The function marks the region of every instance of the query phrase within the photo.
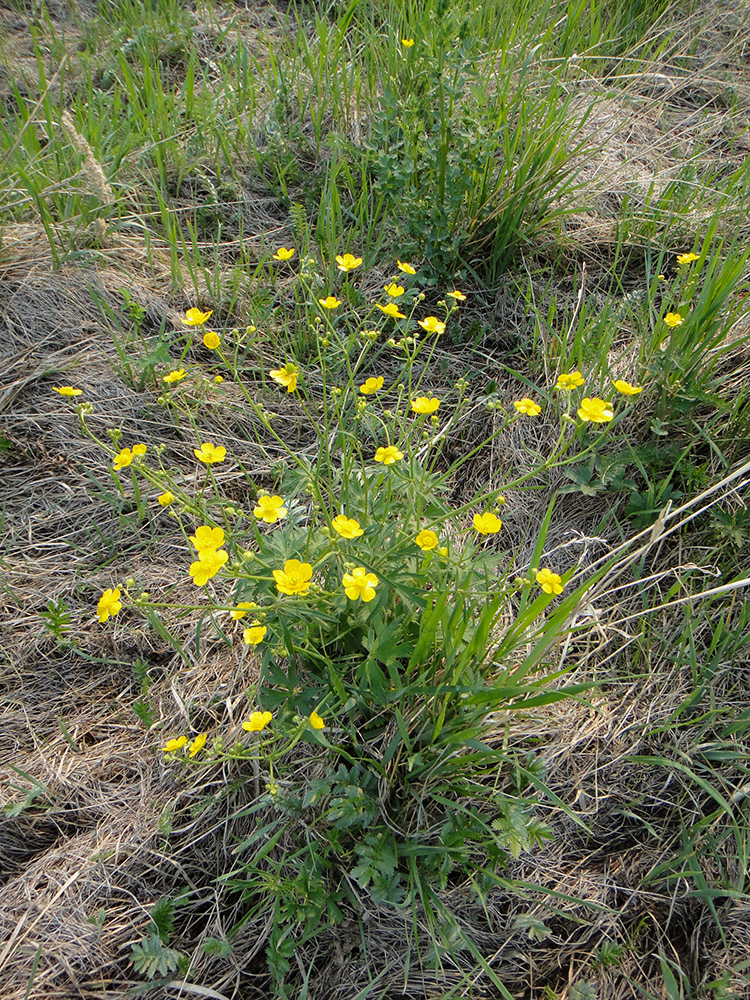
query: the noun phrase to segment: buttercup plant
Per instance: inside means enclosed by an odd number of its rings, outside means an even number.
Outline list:
[[[255,505],[245,514],[226,502],[211,468],[236,461],[229,446],[205,439],[193,449],[203,484],[197,491],[163,466],[160,446],[150,443],[115,452],[114,460],[152,493],[154,512],[167,508],[186,539],[181,574],[195,583],[195,607],[261,660],[261,679],[251,698],[258,706],[236,733],[192,741],[174,736],[162,748],[175,758],[199,767],[227,758],[253,761],[265,779],[266,799],[293,832],[302,820],[325,828],[356,884],[379,901],[399,902],[414,894],[417,875],[442,884],[456,865],[490,885],[503,858],[546,837],[548,831],[536,817],[534,784],[515,801],[498,796],[493,775],[510,764],[507,751],[487,749],[479,765],[470,747],[481,735],[486,712],[565,696],[565,688],[545,691],[541,672],[552,629],[564,632],[566,619],[590,581],[569,584],[570,573],[549,565],[518,579],[498,511],[506,491],[589,453],[617,415],[611,402],[576,393],[585,380],[579,371],[557,378],[559,411],[545,403],[553,387],[540,387],[533,397],[500,402],[501,417],[487,439],[445,467],[440,453],[448,431],[467,405],[465,381],[451,387],[430,385],[431,360],[464,294],[454,291],[442,317],[420,315],[421,298],[409,284],[416,269],[399,261],[403,285],[386,289],[404,308],[373,302],[360,314],[350,314],[333,292],[312,288],[303,274],[295,277],[307,298],[317,343],[313,359],[274,358],[261,399],[253,390],[230,344],[215,353],[224,378],[230,379],[255,417],[260,448],[270,439],[287,458],[274,493],[258,492]],[[560,422],[559,436],[544,461],[510,481],[494,481],[457,509],[449,507],[444,494],[467,461],[517,422],[544,415]],[[317,455],[301,457],[285,442],[268,411],[276,392],[307,417],[316,434]],[[96,611],[103,626],[124,607],[161,623],[171,604],[133,590],[112,588],[102,594]],[[298,742],[308,742],[319,773],[313,784],[294,762]],[[375,857],[374,845],[381,842],[396,859],[412,844],[423,845],[410,868]],[[360,337],[379,311],[386,315],[391,337]],[[197,376],[184,366],[163,377],[179,387]],[[392,348],[388,384],[372,370]],[[360,259],[336,258],[343,274],[360,267]],[[198,326],[211,315],[189,310],[183,322]],[[502,817],[511,806],[518,812],[512,837]],[[541,556],[551,507],[536,546],[535,566]],[[290,953],[275,956],[277,974],[283,978]],[[257,870],[252,856],[242,858],[243,878]],[[171,403],[193,418],[187,396]],[[339,877],[318,858],[313,863],[334,881]],[[269,948],[285,936],[280,917]],[[275,258],[281,267],[290,257],[280,249]],[[444,790],[449,785],[454,807],[448,808]],[[82,412],[81,427],[96,441]],[[554,605],[553,625],[547,625],[548,606]]]

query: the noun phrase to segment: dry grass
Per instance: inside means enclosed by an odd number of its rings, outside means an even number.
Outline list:
[[[70,263],[54,270],[42,228],[28,222],[4,228],[0,262],[0,434],[10,447],[0,458],[0,501],[4,530],[0,555],[0,662],[2,806],[29,802],[0,819],[0,993],[5,1000],[116,1000],[143,983],[129,965],[130,948],[146,934],[149,908],[160,898],[182,895],[172,944],[191,958],[183,981],[153,987],[150,999],[202,996],[251,1000],[269,995],[263,956],[268,926],[264,913],[245,923],[228,957],[204,953],[207,939],[224,940],[244,911],[240,895],[216,880],[235,867],[234,846],[256,823],[242,811],[257,796],[256,776],[236,764],[184,767],[167,763],[158,748],[175,731],[238,737],[240,720],[252,706],[258,666],[249,651],[211,634],[195,645],[195,617],[171,621],[184,647],[182,656],[133,616],[105,630],[93,618],[95,594],[130,575],[155,597],[174,587],[176,553],[184,543],[164,514],[157,537],[144,537],[91,481],[107,482],[109,460],[80,433],[74,412],[50,391],[54,383],[81,385],[96,408],[90,422],[98,434],[121,424],[131,440],[168,441],[171,461],[188,478],[195,475],[193,435],[176,427],[150,387],[138,392],[124,379],[111,332],[91,297],[91,287],[117,311],[125,283],[156,330],[163,314],[175,320],[188,301],[174,298],[169,261],[156,250],[147,255],[137,235],[110,236],[97,267]],[[564,650],[580,667],[579,679],[599,682],[597,693],[520,716],[491,719],[490,740],[543,751],[547,785],[570,809],[546,808],[556,838],[548,847],[512,863],[479,910],[463,885],[445,892],[443,900],[515,1000],[574,999],[574,986],[588,982],[602,1000],[639,1000],[661,982],[659,955],[683,969],[697,997],[724,974],[736,997],[750,996],[746,978],[737,970],[750,954],[749,907],[743,896],[717,900],[718,923],[688,877],[653,874],[680,853],[685,826],[710,814],[715,804],[704,788],[666,767],[633,764],[634,754],[700,763],[697,748],[743,748],[720,724],[745,710],[750,664],[747,651],[715,666],[704,729],[699,714],[684,728],[674,716],[696,688],[696,676],[673,656],[686,621],[682,608],[666,611],[654,625],[611,623],[641,609],[640,595],[629,590],[597,608],[598,626]],[[713,57],[685,83],[666,78],[659,101],[636,104],[643,94],[603,101],[587,126],[606,138],[600,160],[586,168],[601,187],[595,213],[575,219],[569,235],[586,256],[606,252],[622,192],[652,192],[669,181],[685,156],[724,141],[730,112],[710,109],[714,84],[701,83],[697,109],[686,100]],[[407,943],[426,927],[423,915],[370,904],[361,926],[349,917],[299,953],[300,968],[315,968],[307,997],[352,1000],[377,974],[376,996],[435,1000],[450,993],[495,1000],[499,990],[467,951],[443,956],[441,969],[403,965]],[[492,329],[475,354],[507,401],[518,391],[501,362],[525,321],[518,303],[500,288],[494,301],[467,315]],[[561,501],[547,543],[572,565],[589,563],[618,540],[593,536],[606,502]],[[272,471],[249,426],[240,395],[229,385],[203,422],[261,483]],[[520,456],[550,447],[552,426],[520,423],[471,471],[461,491],[524,471]],[[542,495],[512,494],[504,520],[520,569],[525,568],[554,483]],[[479,398],[470,418],[446,441],[446,458],[455,458],[485,436],[494,419]],[[671,582],[696,554],[672,540],[661,547],[648,569]],[[702,856],[702,863],[733,885],[744,877],[728,837]],[[741,766],[728,764],[716,770],[716,783],[741,817],[746,804]],[[256,246],[283,238],[277,205],[262,202],[254,208]],[[62,599],[69,608],[73,643],[59,642],[44,626],[41,612]],[[143,693],[135,664],[146,666],[154,725],[146,729],[132,709]],[[238,503],[248,500],[248,480],[237,467],[220,474],[221,488]],[[469,348],[440,358],[446,388],[461,376]],[[310,439],[281,401],[280,423],[303,451]],[[249,27],[275,25],[276,15],[260,4],[242,17]],[[732,165],[747,154],[746,135],[739,133],[726,156]],[[600,958],[607,942],[623,948],[616,966]],[[712,30],[736,41],[724,13]],[[733,378],[746,377],[746,355],[738,356]],[[535,939],[524,919],[542,920]],[[198,350],[190,358],[197,364],[209,362]],[[389,275],[373,273],[373,289]]]

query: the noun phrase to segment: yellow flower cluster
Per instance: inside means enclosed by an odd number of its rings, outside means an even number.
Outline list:
[[[113,464],[113,469],[120,470],[131,465],[131,464],[136,457],[141,457],[146,454],[147,447],[144,443],[140,443],[133,446],[132,450],[129,448],[124,448],[115,456]]]
[[[215,576],[228,560],[228,552],[221,547],[224,543],[225,534],[222,528],[204,525],[197,528],[195,535],[189,537],[196,550],[198,559],[190,565],[189,572],[196,586],[205,586],[208,580]]]

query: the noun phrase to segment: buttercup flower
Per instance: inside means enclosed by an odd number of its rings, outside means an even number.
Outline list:
[[[223,376],[219,375],[215,375],[213,381],[216,385],[220,385],[222,384],[224,380]]]
[[[480,515],[476,513],[473,517],[473,524],[475,528],[479,533],[484,535],[498,533],[502,527],[502,521],[493,512],[487,511]]]
[[[214,446],[212,443],[204,442],[199,449],[194,449],[194,453],[197,459],[205,464],[213,464],[218,463],[224,460],[226,456],[226,448],[223,446]]]
[[[439,335],[443,333],[445,329],[445,323],[437,319],[437,317],[429,316],[424,319],[418,321],[419,325],[428,333],[436,333]]]
[[[185,378],[187,373],[183,368],[178,370],[172,370],[168,375],[163,376],[162,381],[166,383],[175,383]]]
[[[390,302],[384,306],[376,303],[378,309],[379,309],[388,317],[396,319],[401,319],[405,318],[405,314],[401,313],[395,302]]]
[[[345,253],[347,254],[335,256],[339,271],[346,272],[355,269],[362,264],[362,258],[358,258],[349,253]]]
[[[402,38],[400,43],[406,48],[411,48],[414,44],[414,38]]]
[[[397,260],[397,265],[399,270],[407,274],[412,275],[416,275],[416,270],[410,263]]]
[[[113,469],[120,470],[129,466],[132,462],[134,455],[130,448],[123,448],[115,457],[113,463]]]
[[[404,457],[402,452],[395,446],[390,445],[385,447],[379,447],[376,452],[374,458],[375,461],[386,465],[390,465],[400,460]]]
[[[444,546],[438,549],[439,556],[443,558],[447,558],[449,554],[449,548]]]
[[[362,536],[364,533],[359,524],[355,519],[348,518],[344,515],[338,515],[332,519],[332,526],[337,533],[344,538],[351,539]]]
[[[699,255],[692,252],[687,253],[677,254],[677,263],[681,265],[690,263],[694,261],[699,259]]]
[[[323,299],[318,299],[319,304],[324,308],[331,310],[336,308],[342,304],[342,301],[337,299],[334,295],[330,295]]]
[[[98,602],[97,609],[97,615],[100,623],[106,622],[110,616],[116,615],[122,607],[120,600],[121,593],[119,588],[112,589],[108,588],[103,593]]]
[[[271,712],[267,711],[263,712],[258,711],[254,711],[250,716],[248,720],[242,723],[242,728],[249,732],[262,732],[272,720],[273,716]]]
[[[454,298],[454,300],[459,301],[465,301],[467,296],[457,289],[454,290],[449,292],[448,291],[447,296]]]
[[[258,502],[253,511],[255,517],[262,520],[268,524],[272,524],[281,519],[287,516],[288,510],[284,505],[284,501],[279,495],[269,496],[265,495],[258,498]]]
[[[435,397],[420,396],[411,401],[411,408],[414,413],[427,415],[436,412],[440,404],[439,400]]]
[[[274,570],[273,575],[276,582],[276,587],[279,592],[286,595],[298,595],[305,596],[308,592],[311,584],[312,566],[308,563],[303,563],[296,559],[286,560],[283,570]]]
[[[667,326],[671,328],[675,328],[683,323],[684,319],[679,312],[668,312],[664,317],[664,321]]]
[[[405,293],[405,288],[393,282],[388,285],[384,286],[385,292],[392,298],[397,298]]]
[[[53,390],[63,396],[70,397],[74,397],[82,394],[83,390],[79,389],[69,386],[62,386],[58,387],[52,386]]]
[[[546,566],[536,573],[536,580],[545,593],[558,595],[563,592],[563,586],[561,576],[553,572]]]
[[[584,384],[584,378],[579,371],[574,371],[569,373],[559,375],[556,383],[555,388],[560,390],[569,391]]]
[[[323,730],[325,727],[325,722],[317,712],[313,711],[309,717],[309,722],[311,727],[316,730]]]
[[[207,331],[203,337],[203,343],[207,349],[214,350],[220,345],[220,336],[214,331]]]
[[[207,732],[199,733],[192,742],[188,750],[188,757],[191,758],[195,757],[204,747],[207,739]]]
[[[352,600],[356,600],[361,598],[364,603],[368,602],[375,597],[375,588],[378,584],[378,577],[373,573],[368,573],[364,567],[356,567],[349,573],[344,574],[342,580],[346,596]]]
[[[205,585],[209,579],[213,578],[228,560],[228,552],[222,549],[217,551],[213,550],[205,550],[199,552],[199,559],[191,564],[189,571],[195,585],[200,587]]]
[[[384,383],[384,379],[382,375],[377,377],[369,377],[360,387],[360,392],[365,395],[373,394],[380,390]]]
[[[416,544],[424,551],[430,551],[438,546],[438,537],[432,530],[424,529],[418,533],[415,539]]]
[[[133,446],[132,450],[132,454],[133,458],[138,457],[145,455],[147,450],[147,445],[140,443]]]
[[[262,642],[267,632],[267,627],[260,624],[260,623],[256,621],[243,631],[243,638],[245,643],[251,645],[257,645]]]
[[[281,261],[286,261],[292,258],[295,252],[295,248],[290,248],[280,247],[275,254],[272,255],[274,260]]]
[[[170,739],[162,749],[166,753],[175,752],[183,747],[187,742],[187,737],[183,735],[179,737]]]
[[[185,317],[181,317],[181,321],[184,325],[191,326],[198,326],[203,325],[212,314],[213,310],[204,313],[200,310],[196,308],[191,308],[187,310]]]
[[[159,504],[165,507],[171,505],[174,501],[175,498],[171,491],[166,491],[159,495],[157,499]]]
[[[514,401],[514,407],[519,412],[529,416],[537,416],[541,411],[541,406],[530,398],[524,397],[523,399]]]
[[[577,412],[580,419],[586,422],[590,421],[596,423],[606,423],[613,419],[614,414],[609,403],[596,397],[591,398],[587,397],[582,400],[581,405]]]
[[[224,530],[220,527],[212,527],[204,525],[197,528],[194,536],[190,536],[190,540],[198,553],[215,551],[223,545],[225,537]]]
[[[286,387],[289,393],[295,391],[299,375],[299,368],[294,364],[288,361],[283,368],[270,371],[270,375],[274,381],[281,385]]]
[[[230,611],[230,615],[233,620],[240,620],[245,617],[248,611],[257,607],[257,603],[245,601],[243,602],[239,602],[235,608]]]
[[[631,395],[636,395],[643,391],[643,387],[632,385],[625,380],[619,379],[617,380],[613,380],[613,385],[617,391],[624,395],[633,396]]]

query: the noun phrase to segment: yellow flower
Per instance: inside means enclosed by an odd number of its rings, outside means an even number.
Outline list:
[[[243,631],[243,638],[245,643],[251,645],[257,645],[262,642],[267,632],[267,627],[260,624],[260,623],[256,621]]]
[[[436,333],[439,335],[443,333],[445,329],[445,323],[437,319],[437,317],[429,316],[422,320],[418,321],[419,325],[428,333]]]
[[[400,43],[406,48],[411,48],[414,44],[414,38],[402,38]]]
[[[295,364],[288,362],[283,368],[270,371],[270,375],[274,381],[281,385],[286,387],[289,393],[295,391],[299,375],[299,369]]]
[[[476,513],[473,517],[473,523],[475,528],[479,533],[484,535],[498,533],[502,527],[502,521],[493,512],[487,511],[480,515]]]
[[[424,529],[418,533],[415,539],[417,545],[424,551],[430,551],[437,547],[438,543],[438,537],[432,530]]]
[[[584,378],[579,371],[574,371],[569,373],[559,375],[556,383],[555,388],[560,390],[569,391],[584,384]]]
[[[175,498],[171,491],[166,491],[159,495],[157,499],[160,505],[165,507],[171,505],[174,501]]]
[[[298,595],[305,596],[308,592],[311,584],[312,566],[295,559],[285,561],[283,570],[274,570],[273,575],[276,582],[276,588],[280,593],[288,595]]]
[[[694,261],[699,259],[699,255],[692,252],[687,253],[677,254],[677,263],[681,265],[690,263]]]
[[[204,525],[197,528],[194,536],[190,536],[190,540],[198,553],[215,551],[223,545],[225,537],[224,530],[220,527],[212,527]]]
[[[446,547],[439,547],[438,552],[439,556],[443,558],[447,558],[449,554],[449,549]]]
[[[335,296],[330,295],[323,299],[318,299],[319,304],[325,309],[332,310],[336,308],[342,304],[342,300],[338,300]]]
[[[420,396],[411,401],[411,408],[414,413],[427,415],[436,412],[440,404],[439,400],[435,397]]]
[[[397,260],[398,269],[404,273],[411,275],[416,275],[416,270],[410,263]]]
[[[521,413],[530,416],[537,416],[541,411],[541,406],[530,398],[525,397],[520,400],[514,401],[514,407]]]
[[[384,379],[381,375],[377,377],[369,377],[360,387],[360,392],[365,395],[373,394],[380,390],[384,383]]]
[[[268,524],[272,524],[281,519],[287,516],[288,510],[284,505],[284,500],[278,495],[270,496],[266,495],[258,498],[258,504],[253,511],[255,517],[262,520]]]
[[[147,450],[147,445],[140,443],[133,446],[132,450],[132,454],[133,458],[142,456],[146,454]]]
[[[668,312],[664,317],[665,324],[671,328],[675,328],[683,323],[684,319],[679,312]]]
[[[194,757],[204,748],[207,738],[207,732],[199,733],[192,742],[188,750],[189,759]]]
[[[74,397],[82,394],[83,390],[71,387],[72,386],[66,386],[54,387],[53,385],[52,389],[61,395],[68,397]]]
[[[355,269],[362,264],[362,258],[358,258],[349,253],[342,255],[344,256],[339,255],[335,258],[338,265],[338,269],[343,272],[347,272]]]
[[[184,735],[177,738],[173,738],[168,741],[165,746],[161,748],[165,753],[175,752],[183,747],[187,742],[187,737]]]
[[[185,317],[181,317],[181,321],[184,325],[191,326],[198,326],[203,325],[212,314],[212,310],[205,313],[196,308],[191,308],[187,310]]]
[[[226,454],[226,448],[223,446],[215,446],[210,443],[204,442],[199,449],[194,449],[194,453],[197,459],[205,464],[212,464],[224,461]]]
[[[316,730],[323,730],[325,727],[325,722],[317,712],[313,711],[309,717],[309,722],[311,727]]]
[[[228,552],[222,549],[217,551],[213,550],[204,550],[199,552],[199,559],[191,564],[189,571],[195,585],[201,587],[205,585],[209,579],[213,578],[228,560]]]
[[[355,567],[350,574],[344,573],[342,580],[346,596],[352,600],[356,600],[361,598],[364,603],[368,602],[375,597],[375,588],[379,582],[377,576],[373,573],[368,573],[364,567]]]
[[[100,623],[106,622],[110,616],[116,615],[122,607],[120,600],[121,593],[119,588],[112,589],[108,588],[103,593],[98,602],[97,609],[97,615]]]
[[[609,403],[596,397],[591,398],[586,397],[581,401],[581,405],[578,411],[578,416],[585,422],[590,421],[596,423],[605,423],[611,421],[614,415]]]
[[[178,370],[173,370],[167,375],[163,377],[162,381],[166,383],[174,383],[179,381],[186,377],[186,372],[183,368]]]
[[[291,248],[279,247],[277,251],[273,256],[273,259],[280,261],[287,261],[292,258],[295,252],[295,248]]]
[[[562,577],[556,573],[552,572],[549,568],[545,567],[536,573],[536,580],[545,593],[558,595],[563,592]]]
[[[391,465],[400,460],[404,457],[402,452],[395,446],[390,445],[385,447],[379,447],[376,452],[374,458],[375,461],[387,465]]]
[[[397,298],[405,293],[405,288],[399,285],[392,281],[389,285],[384,286],[384,289],[388,295],[392,298]]]
[[[131,448],[124,448],[114,457],[113,469],[120,470],[131,465],[134,456],[130,449]]]
[[[395,302],[390,302],[384,306],[376,303],[378,309],[379,309],[387,316],[394,319],[401,319],[405,318],[405,314],[401,313]]]
[[[224,380],[223,376],[219,375],[216,375],[213,380],[213,382],[217,385],[218,385],[222,384]]]
[[[248,611],[257,607],[257,603],[250,601],[251,602],[244,601],[246,602],[239,602],[236,607],[230,611],[230,615],[233,620],[240,620],[245,617]]]
[[[207,331],[203,337],[203,343],[207,349],[214,350],[220,345],[220,336],[214,331]]]
[[[613,384],[616,390],[622,394],[630,396],[638,394],[643,391],[643,387],[632,385],[623,379],[613,380]]]
[[[351,539],[362,536],[364,533],[359,524],[355,519],[347,518],[344,514],[335,516],[332,520],[332,526],[337,533],[344,538]]]
[[[262,732],[272,720],[273,716],[271,712],[267,711],[263,712],[255,711],[251,713],[248,721],[242,723],[242,728],[249,732]]]
[[[467,296],[457,289],[447,293],[447,296],[454,298],[454,300],[459,301],[465,301]]]

